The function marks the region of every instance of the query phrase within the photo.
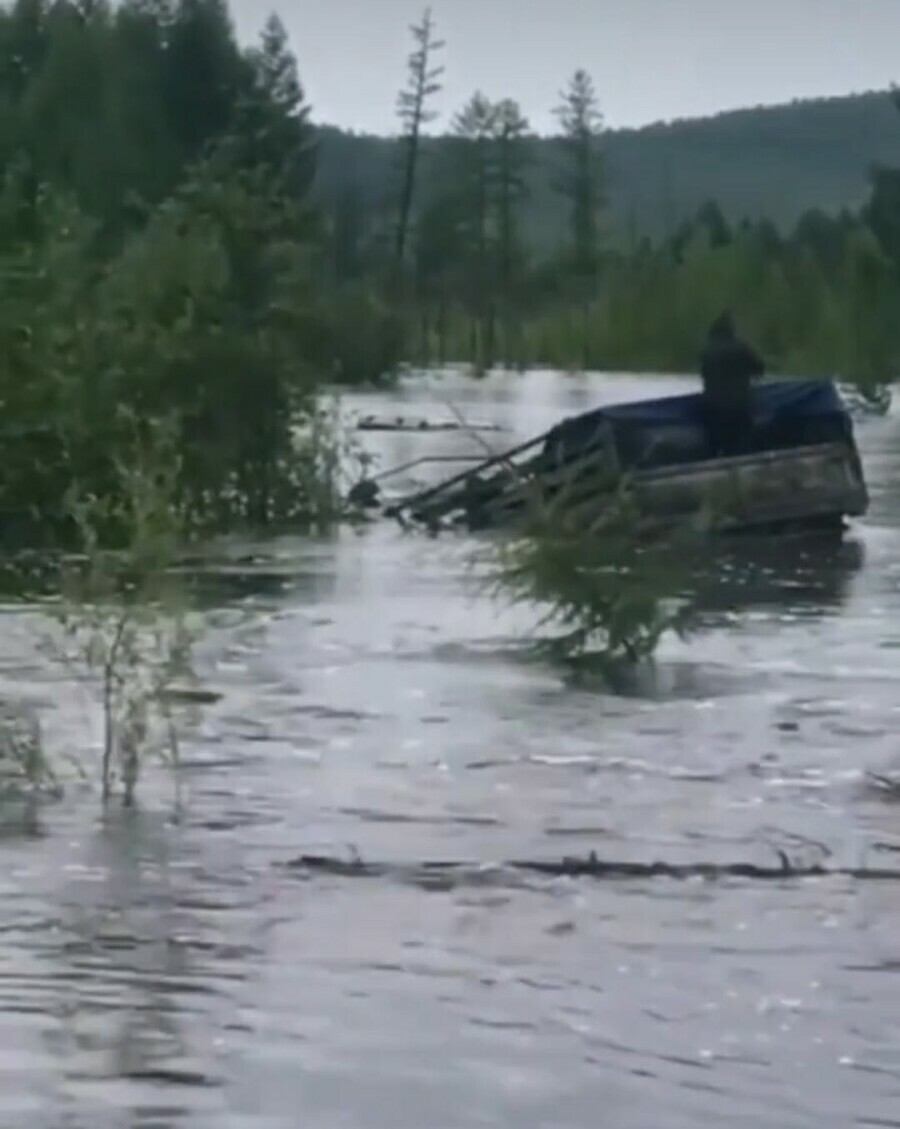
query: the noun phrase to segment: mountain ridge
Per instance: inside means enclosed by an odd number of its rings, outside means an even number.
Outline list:
[[[730,109],[705,117],[670,120],[606,131],[603,140],[608,172],[610,228],[622,239],[628,234],[659,238],[671,233],[710,199],[716,201],[729,221],[768,219],[782,230],[792,227],[804,212],[817,208],[831,213],[860,207],[867,195],[870,168],[879,164],[900,166],[900,117],[887,89],[862,93],[799,99],[776,105]],[[320,127],[320,165],[316,191],[324,201],[353,190],[370,208],[383,214],[389,205],[391,172],[398,139],[342,130],[326,125]],[[524,223],[533,245],[544,250],[565,239],[565,206],[552,190],[558,138],[534,135],[529,140],[533,158]],[[420,202],[424,202],[441,178],[439,155],[447,133],[427,136],[424,141]]]

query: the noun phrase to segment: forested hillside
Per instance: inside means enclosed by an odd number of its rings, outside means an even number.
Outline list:
[[[608,225],[621,239],[634,232],[657,238],[670,233],[709,199],[717,201],[728,220],[767,218],[787,230],[811,207],[831,212],[860,206],[869,192],[868,172],[872,164],[900,165],[900,120],[887,92],[743,110],[703,119],[653,125],[637,130],[609,131],[603,137],[609,201]],[[322,131],[317,191],[323,203],[358,196],[373,209],[390,200],[391,170],[396,167],[397,141],[344,133],[326,126]],[[541,138],[529,141],[534,159],[528,174],[530,194],[522,209],[525,225],[536,246],[552,247],[565,238],[565,206],[552,184],[559,157],[557,140]],[[441,151],[453,142],[443,139],[426,143],[422,166],[422,196],[442,173]],[[597,89],[602,108],[602,86]]]

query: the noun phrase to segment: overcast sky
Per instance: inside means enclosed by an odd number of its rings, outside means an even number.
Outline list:
[[[580,66],[593,75],[607,123],[613,127],[708,114],[722,109],[888,87],[900,74],[900,0],[431,0],[439,34],[448,41],[441,60],[446,65],[445,88],[435,105],[447,118],[479,87],[491,98],[510,96],[520,101],[534,128],[544,133],[554,125],[550,111],[566,78]],[[232,0],[241,40],[254,39],[269,6],[279,13],[287,27],[316,120],[364,131],[387,133],[395,130],[394,106],[410,45],[408,25],[421,15],[425,0],[267,0]]]

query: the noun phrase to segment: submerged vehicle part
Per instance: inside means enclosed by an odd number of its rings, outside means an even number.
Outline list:
[[[655,525],[676,523],[713,509],[715,527],[724,531],[801,524],[842,524],[845,518],[863,514],[868,506],[868,494],[850,415],[832,381],[764,381],[754,388],[754,423],[739,454],[717,457],[703,418],[700,393],[608,406],[564,420],[544,435],[487,459],[433,487],[397,501],[385,511],[391,516],[432,526],[449,522],[475,529],[493,528],[520,521],[534,503],[574,509],[587,525],[601,518],[615,490],[625,488],[637,503],[642,516]]]

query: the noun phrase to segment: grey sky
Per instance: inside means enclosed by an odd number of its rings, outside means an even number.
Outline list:
[[[435,106],[443,112],[439,126],[479,87],[491,98],[510,96],[520,101],[534,128],[544,133],[554,126],[551,112],[562,84],[577,67],[585,67],[594,78],[608,125],[615,127],[707,114],[722,109],[887,87],[900,76],[900,0],[430,0],[440,35],[448,41],[441,60],[446,65],[445,88]],[[426,0],[232,0],[241,41],[254,39],[269,7],[275,9],[286,24],[316,120],[364,131],[387,133],[395,130],[394,105],[410,45],[407,25],[420,16]]]

